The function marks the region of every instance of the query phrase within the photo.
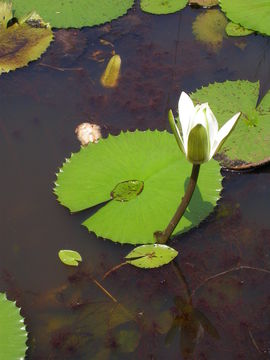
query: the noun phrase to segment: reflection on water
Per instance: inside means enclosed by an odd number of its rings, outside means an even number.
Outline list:
[[[188,285],[182,273],[180,268],[176,262],[173,262],[172,265],[180,282],[183,283],[183,286],[186,290],[183,297],[179,296],[174,297],[175,312],[173,321],[165,339],[165,344],[170,345],[178,331],[179,334],[180,351],[182,355],[183,359],[192,359],[196,347],[200,340],[204,335],[204,331],[208,332],[209,335],[216,339],[219,339],[219,334],[207,317],[199,310],[195,308],[192,303],[192,296]]]
[[[86,121],[100,125],[104,135],[128,129],[168,129],[167,114],[168,107],[175,109],[181,90],[192,91],[210,82],[239,79],[260,80],[263,92],[269,88],[269,38],[254,34],[244,39],[224,38],[220,51],[214,52],[193,38],[192,23],[203,10],[187,8],[179,14],[156,16],[145,14],[134,8],[125,17],[106,25],[90,29],[57,31],[55,42],[41,59],[27,67],[0,77],[0,162],[1,166],[0,243],[0,291],[6,291],[22,307],[30,335],[27,359],[173,359],[193,358],[197,360],[262,359],[269,357],[270,312],[269,307],[269,242],[270,178],[269,167],[250,173],[243,174],[224,172],[224,189],[217,210],[199,227],[183,235],[175,237],[171,243],[179,252],[178,262],[183,278],[179,280],[179,271],[172,265],[149,271],[126,266],[119,269],[102,281],[103,275],[122,260],[132,247],[118,245],[97,238],[80,225],[85,213],[70,216],[68,210],[58,204],[52,191],[56,171],[66,157],[80,148],[74,132],[77,125]],[[102,88],[99,81],[113,50],[122,57],[122,67],[118,87],[111,89]],[[68,268],[59,262],[57,252],[62,248],[75,249],[81,253],[84,262],[78,269]],[[190,208],[187,215],[191,217],[194,209]]]

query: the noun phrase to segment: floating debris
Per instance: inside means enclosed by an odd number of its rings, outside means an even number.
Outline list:
[[[121,63],[121,59],[119,55],[114,55],[110,60],[100,80],[102,85],[107,88],[112,88],[117,86],[120,73]]]
[[[75,132],[79,141],[80,141],[82,146],[86,146],[87,145],[91,142],[92,143],[97,143],[100,138],[102,137],[101,133],[100,128],[98,125],[85,122],[77,126]]]

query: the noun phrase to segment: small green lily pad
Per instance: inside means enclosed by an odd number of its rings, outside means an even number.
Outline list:
[[[140,5],[141,3],[141,9],[146,12],[159,15],[164,14],[174,13],[182,9],[187,5],[188,1],[189,0],[141,0]]]
[[[228,36],[246,36],[251,34],[255,32],[252,30],[247,29],[238,24],[231,22],[229,22],[226,27],[226,32]]]
[[[167,264],[173,260],[178,254],[176,250],[166,245],[158,244],[154,244],[152,245],[144,245],[137,247],[130,252],[125,258],[128,259],[127,263],[140,268],[156,268]]]
[[[70,250],[60,250],[58,254],[60,259],[65,265],[74,266],[78,266],[82,259],[81,255],[76,251]]]
[[[16,303],[7,299],[5,293],[0,293],[0,358],[4,360],[19,360],[24,359],[27,348],[26,344],[27,338],[27,333],[25,327],[23,318],[20,314],[20,309],[16,305]]]
[[[184,194],[191,172],[192,166],[183,155],[176,144],[174,136],[166,132],[150,131],[137,131],[123,133],[100,140],[96,145],[91,143],[86,147],[82,147],[78,153],[74,154],[65,163],[57,175],[56,185],[54,190],[61,204],[68,207],[72,212],[84,210],[99,204],[103,204],[97,211],[84,221],[83,225],[101,237],[109,239],[115,242],[137,244],[150,244],[155,242],[153,232],[165,229],[175,212]],[[208,216],[213,209],[219,197],[221,186],[220,166],[214,159],[201,167],[198,183],[191,201],[182,219],[175,229],[174,234],[182,233],[197,225]],[[129,199],[119,189],[127,185]],[[130,181],[135,181],[135,192],[130,192]]]
[[[255,167],[270,162],[270,90],[264,97],[258,106],[257,105],[259,94],[259,82],[251,82],[242,80],[236,81],[227,81],[223,83],[215,83],[199,89],[191,95],[192,99],[198,103],[208,102],[218,121],[220,127],[236,113],[241,110],[242,114],[234,130],[225,143],[218,154],[218,156],[223,166],[238,169],[250,167]]]
[[[116,187],[112,190],[111,195],[112,198],[119,201],[128,201],[134,198],[140,194],[143,190],[144,185],[143,181],[137,180],[129,180],[120,183],[116,185]]]
[[[34,9],[55,28],[65,28],[74,27],[79,28],[85,26],[91,26],[103,24],[124,15],[134,4],[134,0],[104,0],[100,1],[94,0],[71,0],[67,1],[57,0],[13,0],[13,4],[17,16],[21,16],[26,13],[30,12]]]
[[[270,35],[270,1],[266,0],[220,0],[220,6],[227,16],[232,22],[237,23],[248,29],[254,30],[259,32],[263,34]]]

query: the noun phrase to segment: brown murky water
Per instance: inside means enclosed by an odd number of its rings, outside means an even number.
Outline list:
[[[210,82],[239,79],[261,80],[261,95],[268,90],[270,82],[270,40],[266,37],[253,35],[242,39],[225,38],[219,51],[215,51],[196,41],[192,33],[192,23],[203,10],[188,8],[177,14],[162,16],[145,15],[135,7],[124,17],[105,26],[89,29],[55,31],[55,41],[46,54],[26,68],[0,77],[0,162],[1,166],[0,239],[0,290],[4,291],[22,307],[29,333],[27,359],[42,360],[87,359],[140,359],[253,360],[270,358],[270,287],[270,223],[270,171],[268,166],[251,173],[224,173],[222,197],[214,213],[196,229],[174,239],[171,244],[180,252],[176,263],[154,270],[146,271],[127,266],[121,268],[102,282],[102,277],[107,270],[119,263],[132,246],[121,246],[98,238],[79,225],[86,213],[70,215],[68,210],[58,204],[52,192],[55,173],[66,157],[80,148],[73,131],[83,121],[95,122],[101,126],[104,134],[137,129],[169,129],[166,113],[169,107],[175,108],[181,89],[189,92]],[[113,50],[122,57],[121,83],[114,89],[103,89],[98,81]],[[84,260],[79,269],[66,267],[58,261],[57,251],[64,248],[75,249],[81,253]],[[106,295],[98,285],[104,286],[110,295]],[[101,41],[102,39],[112,43],[114,47]]]

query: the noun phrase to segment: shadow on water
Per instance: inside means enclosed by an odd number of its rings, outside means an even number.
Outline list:
[[[205,10],[187,8],[180,13],[164,16],[155,16],[140,12],[138,5],[121,18],[101,27],[55,31],[55,41],[41,59],[22,69],[0,76],[0,158],[1,170],[0,185],[2,190],[0,208],[0,290],[7,292],[9,298],[16,299],[25,317],[29,334],[27,360],[54,360],[161,359],[232,360],[236,359],[255,360],[269,358],[270,312],[269,308],[270,232],[269,221],[270,205],[270,171],[268,166],[253,173],[242,174],[225,172],[224,189],[217,208],[210,219],[198,229],[175,237],[170,244],[179,251],[178,263],[149,271],[127,265],[112,273],[103,281],[103,274],[120,262],[132,247],[128,245],[119,246],[109,241],[99,239],[79,224],[98,207],[71,216],[68,210],[58,204],[52,190],[56,172],[66,157],[80,149],[74,131],[79,122],[90,121],[99,124],[106,133],[118,134],[121,130],[169,129],[167,118],[168,105],[176,110],[180,90],[192,91],[211,82],[238,79],[261,80],[261,96],[269,88],[269,38],[258,35],[252,35],[244,39],[224,38],[220,49],[216,53],[194,39],[191,23]],[[112,47],[100,42],[105,39],[122,58],[121,79],[116,89],[103,89],[99,80],[112,53]],[[74,249],[81,253],[84,262],[77,268],[65,267],[59,260],[57,254],[60,249]],[[207,212],[211,205],[204,202],[198,187],[193,196]],[[195,210],[192,202],[185,214],[192,223]]]

